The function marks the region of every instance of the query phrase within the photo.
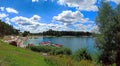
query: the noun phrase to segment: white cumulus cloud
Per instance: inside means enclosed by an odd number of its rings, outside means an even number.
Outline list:
[[[71,24],[77,22],[86,22],[90,19],[86,18],[84,18],[84,16],[81,12],[77,11],[73,12],[69,10],[65,11],[64,11],[56,16],[53,17],[53,21],[56,22],[54,21],[58,22],[62,22],[66,24]]]
[[[5,22],[10,25],[11,25],[10,18],[6,17],[8,18],[5,18]]]
[[[33,25],[39,23],[41,17],[37,15],[34,15],[30,18],[29,18],[21,16],[17,16],[11,19],[12,22],[15,22],[20,25]]]
[[[76,31],[82,31],[87,32],[100,33],[99,31],[99,27],[94,23],[91,23],[91,20],[90,23],[85,24],[85,23],[76,24],[72,24],[76,27]]]
[[[96,24],[95,26],[91,28],[91,32],[96,33],[101,33],[99,32],[99,28]]]
[[[75,24],[74,26],[76,27],[76,31],[79,31],[90,32],[93,25],[91,24],[86,25],[84,24]]]
[[[32,2],[39,2],[39,0],[32,0]]]
[[[16,25],[13,26],[18,29],[19,29],[23,32],[24,31],[30,31],[32,33],[37,33],[49,30],[50,29],[58,31],[86,31],[84,32],[88,31],[91,31],[91,28],[93,28],[93,25],[89,24],[90,25],[84,25],[84,23],[78,24],[70,24],[74,26],[75,26],[76,29],[72,28],[68,26],[63,23],[55,24],[54,22],[50,23],[49,24],[40,22],[41,18],[41,17],[37,15],[33,15],[33,16],[29,18],[21,16],[17,16],[11,19],[7,18],[6,19],[6,20],[8,23],[11,22],[15,23]],[[93,30],[95,30],[94,28]]]
[[[74,7],[79,10],[92,11],[97,11],[98,9],[96,5],[95,5],[97,1],[98,0],[58,0],[58,4],[63,5],[67,5],[69,7]]]
[[[31,21],[38,22],[40,21],[41,17],[37,15],[32,15],[34,16],[30,18]]]
[[[41,17],[37,15],[34,15],[30,18],[29,18],[21,16],[17,16],[11,19],[11,22],[14,22],[17,26],[17,28],[18,26],[20,30],[23,31],[28,31],[36,33],[40,31],[37,29],[41,29],[38,27],[41,26],[40,21],[40,19]],[[16,27],[16,26],[15,25],[15,27]]]
[[[2,19],[8,16],[8,14],[2,13],[0,13],[0,19]]]
[[[67,27],[67,26],[62,24],[58,24],[50,23],[51,24],[41,23],[40,21],[41,17],[37,15],[33,15],[33,16],[29,18],[21,16],[17,16],[11,19],[10,20],[12,22],[16,24],[16,26],[13,26],[18,29],[19,29],[23,32],[24,31],[29,31],[33,33],[37,33],[49,30],[50,29],[60,31],[70,31],[74,29]],[[5,19],[8,20],[9,21],[9,19]]]
[[[16,10],[12,8],[8,8],[10,7],[6,8],[6,11],[9,13],[13,13],[17,14],[20,13]]]
[[[4,11],[5,8],[4,7],[0,7],[0,10],[3,11]]]

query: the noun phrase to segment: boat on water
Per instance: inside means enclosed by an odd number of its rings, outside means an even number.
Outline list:
[[[50,45],[52,44],[49,42],[41,42],[43,43],[39,43],[45,46]]]
[[[62,45],[60,44],[55,44],[50,41],[46,42],[41,42],[40,44],[44,46],[53,46],[58,47],[62,47]]]
[[[52,44],[57,47],[62,47],[62,45],[60,44]]]

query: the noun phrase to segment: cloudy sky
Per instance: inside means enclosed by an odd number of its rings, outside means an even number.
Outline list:
[[[9,24],[14,26],[16,29],[20,29],[22,31],[29,31],[33,33],[36,33],[46,31],[50,29],[61,31],[89,31],[89,32],[93,31],[97,31],[98,29],[98,28],[95,23],[95,18],[97,14],[98,8],[98,7],[100,4],[100,0],[0,0],[0,19],[5,22]],[[119,3],[120,3],[120,0],[105,0],[107,1],[113,6],[114,6]]]

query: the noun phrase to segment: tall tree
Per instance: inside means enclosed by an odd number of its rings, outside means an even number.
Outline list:
[[[116,66],[120,66],[120,5],[116,5],[118,6],[114,9],[109,5],[110,4],[106,2],[102,2],[100,7],[99,8],[98,14],[96,18],[96,23],[99,27],[99,30],[101,34],[102,35],[98,36],[96,40],[97,40],[97,47],[101,50],[101,54],[99,58],[101,62],[105,65],[108,65],[114,63],[116,63]]]
[[[116,45],[115,49],[116,47],[115,51],[116,49],[116,65],[119,66],[120,66],[120,4],[116,7],[115,11],[116,15],[115,13],[116,16],[114,18],[115,22],[113,32],[114,30],[115,35],[114,33],[115,36],[115,39],[114,40]]]
[[[31,33],[28,31],[24,31],[22,34],[23,37],[25,37]]]
[[[8,35],[19,34],[19,30],[14,29],[13,26],[10,25],[5,23],[6,22],[4,22],[0,20],[0,36]]]

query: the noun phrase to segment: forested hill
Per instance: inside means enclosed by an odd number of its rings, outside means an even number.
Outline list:
[[[9,35],[14,35],[12,34],[17,35],[19,32],[19,30],[12,28],[14,27],[0,20],[0,36]]]
[[[91,36],[93,34],[89,32],[81,32],[69,31],[55,31],[50,29],[50,30],[47,31],[42,33],[42,35],[46,36],[44,35],[55,36]]]

